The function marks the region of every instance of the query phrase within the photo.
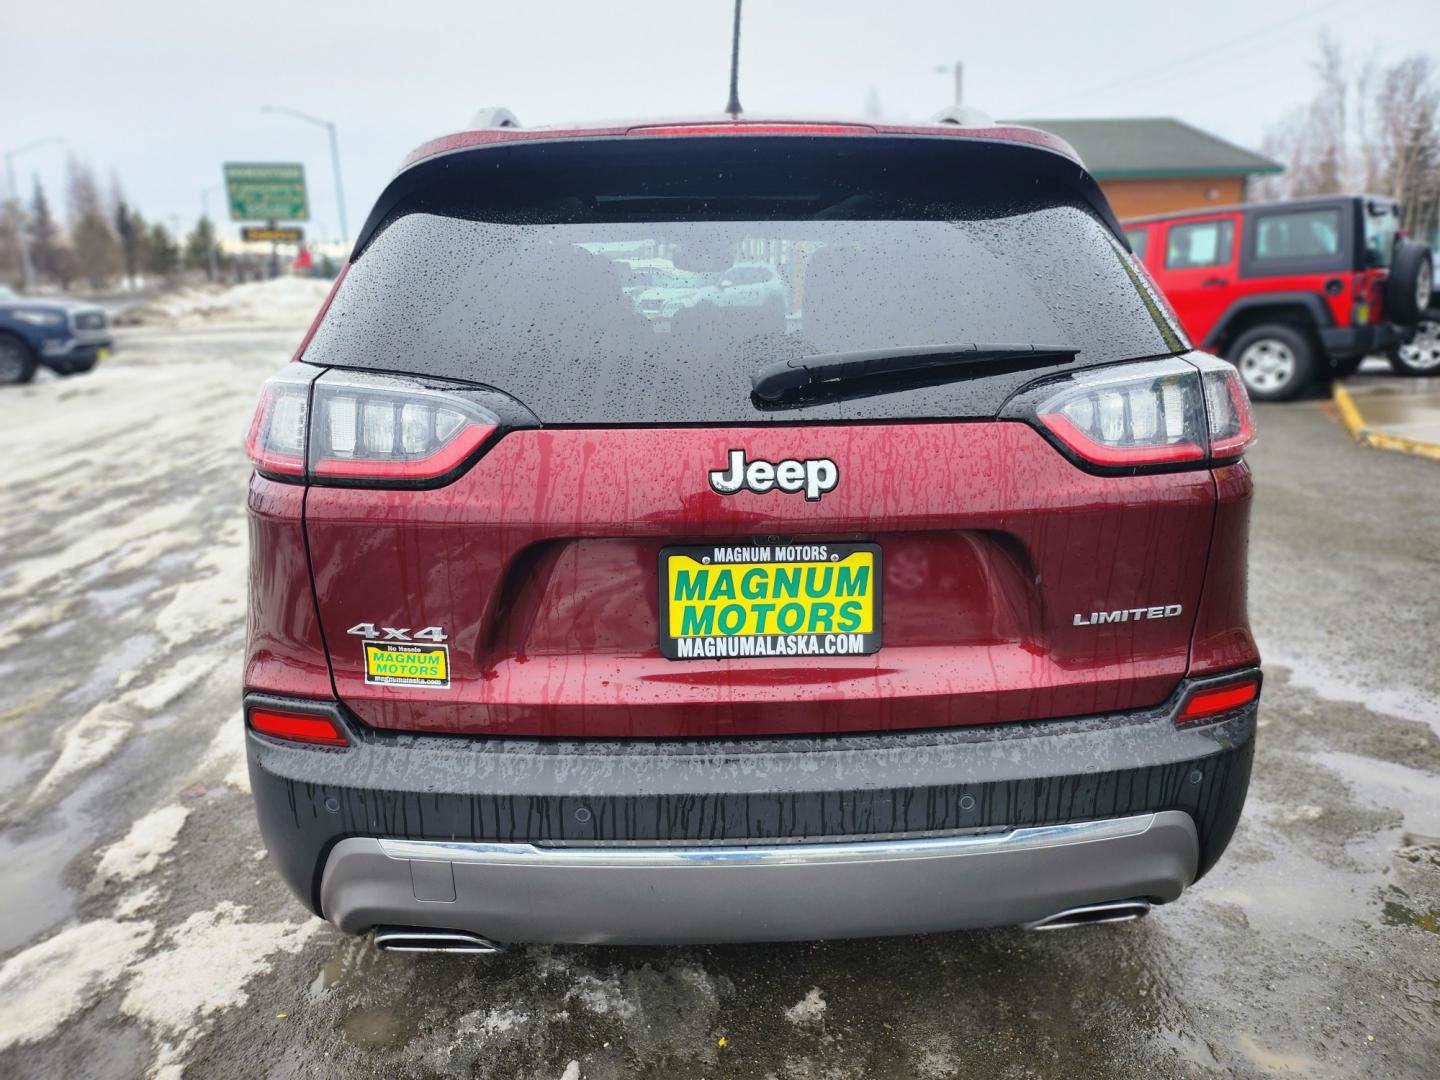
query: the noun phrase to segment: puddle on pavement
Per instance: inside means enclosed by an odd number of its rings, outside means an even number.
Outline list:
[[[1299,689],[1309,691],[1325,701],[1363,706],[1373,712],[1426,723],[1440,736],[1440,704],[1419,688],[1398,685],[1381,686],[1357,683],[1355,669],[1337,669],[1324,658],[1317,660],[1283,653],[1273,642],[1264,641],[1266,671],[1284,669],[1289,684]]]
[[[415,1013],[402,1014],[394,1010],[382,1007],[355,1009],[345,1017],[342,1026],[346,1039],[352,1043],[368,1048],[393,1048],[403,1046],[413,1038],[418,1026],[418,1017]]]
[[[1363,416],[1367,427],[1390,434],[1440,445],[1440,379],[1407,379],[1402,383],[1363,383],[1348,388]]]
[[[1440,908],[1433,908],[1424,911],[1414,910],[1394,900],[1386,900],[1383,905],[1382,920],[1389,926],[1413,926],[1430,933],[1440,935]]]
[[[85,785],[63,801],[51,817],[60,823],[58,828],[18,841],[14,839],[15,829],[0,835],[0,865],[6,868],[0,876],[0,910],[6,913],[0,921],[0,955],[33,942],[72,914],[76,901],[75,892],[64,883],[64,872],[70,861],[93,844],[94,838],[89,818],[78,810],[93,794],[93,786]]]

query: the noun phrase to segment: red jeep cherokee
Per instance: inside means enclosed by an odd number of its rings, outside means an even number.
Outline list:
[[[1180,895],[1226,848],[1247,791],[1260,678],[1244,605],[1251,417],[1232,367],[1191,349],[1129,256],[1112,211],[1067,144],[1031,129],[728,121],[572,130],[470,131],[423,146],[384,191],[297,360],[267,383],[249,435],[252,578],[244,702],[251,778],[264,840],[284,879],[314,912],[387,948],[489,952],[502,942],[708,942],[874,935],[1020,923],[1046,927],[1131,918]]]
[[[1409,339],[1431,302],[1432,275],[1429,248],[1399,235],[1400,211],[1393,199],[1365,196],[1327,196],[1281,202],[1199,210],[1125,221],[1125,233],[1136,256],[1160,285],[1188,335],[1236,364],[1252,398],[1282,401],[1297,396],[1311,383],[1330,374],[1351,375],[1367,354],[1382,352]]]

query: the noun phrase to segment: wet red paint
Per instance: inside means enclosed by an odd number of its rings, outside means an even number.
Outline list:
[[[306,488],[253,476],[248,498],[250,559],[246,659],[244,674],[245,690],[321,699],[334,698],[330,672],[312,594],[302,519]]]
[[[1112,479],[1083,473],[1024,423],[979,422],[808,427],[520,431],[508,434],[456,483],[429,492],[310,488],[305,512],[316,587],[338,695],[368,724],[391,729],[524,735],[635,737],[896,730],[1068,716],[1147,706],[1163,701],[1189,669],[1197,609],[1195,667],[1208,671],[1255,661],[1244,619],[1243,560],[1250,477],[1243,466]],[[873,540],[883,550],[883,649],[871,656],[670,661],[658,649],[658,551],[667,543],[746,543],[773,537],[794,541]],[[449,637],[451,684],[448,690],[366,685],[357,623],[412,629],[440,625]],[[777,492],[720,496],[706,478],[734,446],[751,458],[830,457],[840,467],[839,485],[817,502]],[[252,600],[264,656],[251,655],[249,686],[277,690],[259,677],[314,674],[315,636],[302,614],[307,592],[284,597],[285,619],[266,613],[282,599],[268,590]],[[1076,625],[1074,615],[1173,604],[1183,606],[1178,617]],[[295,535],[275,522],[255,527],[258,545],[278,544],[290,588],[297,590]],[[305,658],[295,670],[277,660],[279,626]],[[274,515],[280,503],[252,491],[252,507]],[[1213,531],[1216,555],[1241,566],[1206,565]]]

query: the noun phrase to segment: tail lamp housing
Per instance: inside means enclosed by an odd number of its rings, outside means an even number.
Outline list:
[[[332,486],[416,488],[440,486],[458,477],[506,428],[534,424],[520,406],[496,392],[461,384],[292,364],[264,384],[246,443],[248,455],[261,475],[278,480]]]
[[[1073,461],[1090,471],[1119,474],[1201,467],[1237,460],[1254,440],[1254,427],[1247,393],[1234,367],[1214,357],[1194,352],[1185,356],[1087,369],[1044,381],[1020,392],[1005,408],[1003,416],[1032,422]]]

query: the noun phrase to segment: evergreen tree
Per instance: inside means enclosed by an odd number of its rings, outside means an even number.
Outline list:
[[[162,224],[156,223],[150,227],[146,238],[143,264],[146,272],[169,279],[175,275],[180,265],[180,250],[169,230]]]
[[[104,287],[122,267],[122,257],[120,246],[107,219],[93,173],[87,165],[72,157],[69,162],[69,205],[72,245],[81,273],[96,288]]]
[[[38,279],[59,279],[60,252],[62,245],[59,229],[40,181],[37,176],[33,182],[33,194],[28,226],[31,261]]]
[[[213,225],[208,218],[202,216],[198,221],[186,240],[184,262],[187,269],[206,272],[207,279],[212,280],[210,255],[213,250],[216,257],[215,262],[218,267],[219,255],[216,235]]]
[[[142,264],[147,235],[146,224],[141,214],[128,206],[123,197],[117,195],[114,212],[115,222],[115,231],[118,237],[126,274],[132,288],[136,286],[136,279]]]

